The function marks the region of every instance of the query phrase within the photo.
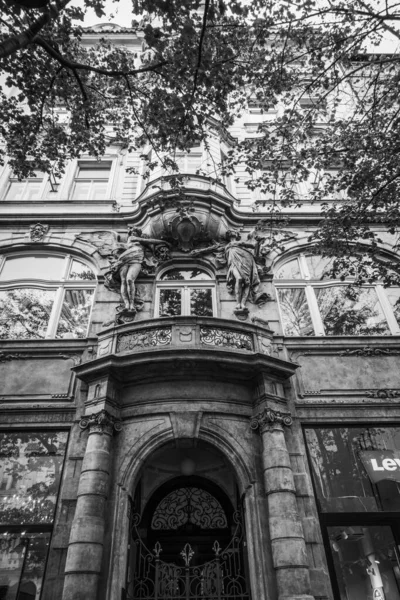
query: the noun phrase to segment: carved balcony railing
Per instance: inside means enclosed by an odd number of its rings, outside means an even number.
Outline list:
[[[273,333],[268,329],[247,323],[234,323],[230,321],[216,318],[192,317],[175,317],[140,321],[110,328],[100,333],[97,354],[98,359],[111,354],[117,355],[151,351],[161,351],[171,349],[194,349],[230,351],[241,353],[255,353],[277,356],[278,351],[272,342]]]

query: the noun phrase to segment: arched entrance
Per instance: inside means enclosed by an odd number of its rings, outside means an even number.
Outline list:
[[[215,481],[219,466],[223,465],[219,453],[200,448],[188,450],[174,449],[168,450],[171,467],[179,462],[186,474],[168,478],[153,491],[145,503],[139,497],[147,492],[139,485],[132,505],[131,524],[131,536],[127,582],[127,600],[249,600],[245,563],[244,538],[240,504],[237,492],[231,484],[232,474],[225,473],[220,485]],[[146,467],[152,473],[152,465],[158,465],[158,472],[163,472],[168,451],[164,451],[161,465],[154,460]],[[205,477],[207,471],[199,466],[208,462],[211,477]],[[142,479],[146,488],[146,468]],[[196,465],[201,474],[195,474]]]

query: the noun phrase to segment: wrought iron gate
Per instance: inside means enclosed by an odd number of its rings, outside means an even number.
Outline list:
[[[242,550],[243,536],[240,513],[236,512],[233,517],[236,528],[233,536],[227,547],[222,549],[216,540],[212,548],[215,558],[201,565],[189,566],[195,554],[189,542],[185,544],[180,553],[180,559],[181,565],[163,561],[160,557],[162,550],[160,543],[156,542],[154,549],[150,552],[142,541],[137,528],[141,517],[135,513],[133,517],[133,535],[136,553],[135,562],[135,571],[130,586],[129,594],[124,595],[127,600],[250,600],[250,596],[247,590]]]

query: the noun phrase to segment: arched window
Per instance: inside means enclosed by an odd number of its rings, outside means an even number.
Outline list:
[[[162,272],[157,283],[156,304],[156,316],[164,317],[171,316],[197,316],[212,317],[215,313],[215,284],[211,275],[203,269],[196,267],[186,266],[184,267],[174,267]]]
[[[279,302],[282,325],[285,336],[362,335],[398,335],[400,331],[400,288],[384,289],[382,285],[367,286],[359,288],[351,286],[351,278],[342,281],[329,279],[329,273],[333,259],[312,255],[301,254],[282,265],[275,274],[275,281]]]
[[[6,257],[0,265],[0,339],[86,338],[96,281],[96,277],[92,269],[85,263],[71,256],[37,254]]]

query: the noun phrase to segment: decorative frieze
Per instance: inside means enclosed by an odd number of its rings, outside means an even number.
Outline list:
[[[0,352],[0,363],[3,363],[8,362],[14,360],[21,360],[29,358],[29,354],[15,353],[8,353]]]
[[[118,353],[143,348],[149,347],[166,346],[172,343],[172,332],[171,327],[165,327],[163,328],[158,328],[144,329],[136,332],[132,332],[118,335],[117,339],[116,352]]]
[[[369,390],[364,394],[369,398],[374,398],[387,399],[400,397],[400,390],[388,389],[378,389],[376,390]]]
[[[340,352],[339,355],[342,356],[382,356],[387,355],[389,356],[400,355],[400,350],[398,349],[378,348],[366,346],[362,348],[354,349],[350,348]]]
[[[292,417],[290,413],[285,413],[267,408],[255,415],[251,419],[250,426],[253,431],[258,429],[261,431],[266,427],[274,424],[278,424],[282,426],[291,426],[293,421]]]
[[[202,344],[221,347],[228,347],[245,350],[252,352],[254,351],[253,340],[250,335],[236,331],[227,329],[207,327],[200,327],[200,340]]]
[[[80,428],[84,430],[89,428],[90,432],[103,433],[111,435],[114,431],[119,432],[122,428],[122,423],[114,417],[105,410],[100,411],[100,412],[82,417],[79,423]]]

